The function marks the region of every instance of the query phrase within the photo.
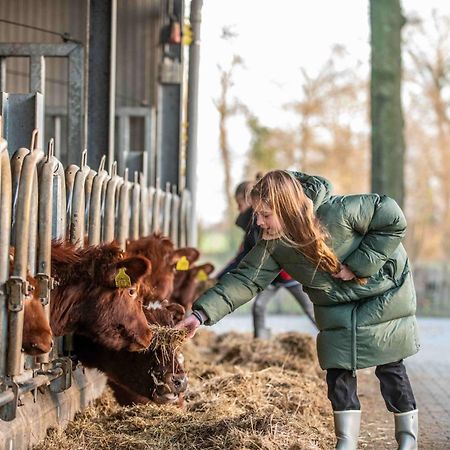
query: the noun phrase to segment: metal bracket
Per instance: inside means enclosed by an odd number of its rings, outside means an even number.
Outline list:
[[[13,421],[16,417],[17,409],[19,405],[19,386],[15,381],[9,380],[7,384],[11,389],[13,393],[14,397],[12,401],[0,407],[0,419],[6,421]]]
[[[38,283],[38,294],[41,302],[43,306],[47,305],[49,302],[49,294],[52,289],[54,289],[55,285],[53,277],[43,273],[38,273],[35,278],[37,279]]]
[[[72,377],[72,363],[71,359],[66,357],[62,357],[53,361],[53,369],[61,368],[63,372],[61,376],[57,378],[50,383],[50,391],[56,393],[62,392],[66,390],[71,387]]]
[[[8,307],[9,311],[17,312],[23,310],[23,298],[27,295],[29,288],[28,281],[16,276],[12,276],[7,280],[6,285],[8,294]]]

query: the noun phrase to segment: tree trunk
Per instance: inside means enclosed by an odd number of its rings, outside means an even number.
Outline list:
[[[392,196],[402,207],[404,198],[404,156],[405,146],[403,132],[404,125],[401,102],[401,29],[404,23],[399,0],[370,0],[371,37],[371,113],[372,135],[371,139],[372,151],[372,192]]]

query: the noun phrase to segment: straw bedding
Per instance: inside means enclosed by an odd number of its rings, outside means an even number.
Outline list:
[[[306,335],[295,333],[280,334],[268,341],[255,340],[247,334],[231,333],[219,336],[209,331],[202,330],[195,338],[184,346],[187,372],[189,376],[189,387],[184,408],[150,405],[122,408],[115,403],[110,392],[106,392],[98,402],[77,416],[64,432],[54,430],[36,450],[114,449],[195,450],[308,450],[332,448],[332,419],[323,376],[316,363],[313,339]]]

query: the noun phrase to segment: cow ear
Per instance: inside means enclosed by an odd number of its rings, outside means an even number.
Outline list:
[[[116,263],[116,269],[124,268],[126,269],[126,273],[130,278],[132,284],[137,283],[142,277],[151,274],[151,262],[147,258],[140,256],[134,256],[132,257],[126,258]]]
[[[194,262],[199,258],[200,254],[198,250],[192,247],[185,247],[174,251],[172,263],[176,264],[181,257],[185,256],[189,262],[189,263],[193,263]]]
[[[182,305],[175,303],[169,303],[166,307],[166,308],[170,313],[172,317],[174,324],[176,324],[183,320],[185,315],[185,309]]]

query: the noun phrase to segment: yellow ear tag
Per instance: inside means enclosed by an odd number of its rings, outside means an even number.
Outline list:
[[[201,282],[206,281],[208,280],[208,276],[204,270],[202,268],[197,274],[196,279]]]
[[[187,256],[182,256],[180,260],[179,259],[176,265],[176,270],[183,271],[187,271],[189,268],[189,262],[186,257]]]
[[[126,269],[127,268],[121,267],[115,277],[115,283],[116,287],[121,288],[126,288],[131,287],[131,280],[129,276],[125,273]]]

